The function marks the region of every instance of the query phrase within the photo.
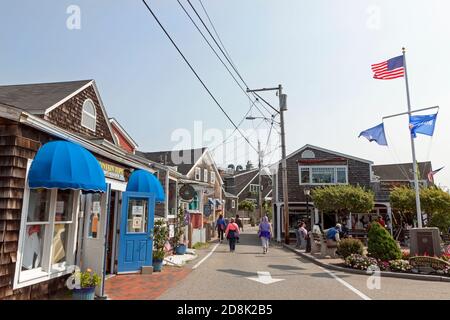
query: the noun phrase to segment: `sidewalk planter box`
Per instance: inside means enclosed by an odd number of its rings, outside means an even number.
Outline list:
[[[182,255],[186,253],[186,245],[183,244],[181,245],[176,246],[175,250],[177,255]]]
[[[97,287],[86,287],[88,288],[73,289],[72,298],[74,300],[94,300],[95,294],[95,288]]]
[[[154,259],[153,262],[153,271],[156,272],[161,272],[163,264],[163,260],[159,259]]]

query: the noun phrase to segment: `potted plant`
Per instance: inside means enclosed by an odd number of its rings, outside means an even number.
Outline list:
[[[185,225],[185,214],[184,209],[180,206],[178,210],[177,219],[175,226],[173,241],[175,252],[178,255],[182,255],[186,253],[186,247],[185,242],[180,240],[183,238]]]
[[[153,244],[154,248],[153,253],[153,269],[155,272],[159,272],[162,270],[163,260],[165,256],[165,245],[168,238],[168,229],[166,224],[164,220],[160,219],[155,222],[154,227]]]
[[[84,272],[78,270],[74,272],[73,276],[75,280],[75,285],[73,288],[73,292],[72,296],[73,300],[94,300],[95,294],[95,288],[101,283],[101,279],[99,275],[98,275],[89,268]]]

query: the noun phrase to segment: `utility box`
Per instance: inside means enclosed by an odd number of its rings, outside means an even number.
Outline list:
[[[410,256],[420,255],[419,256],[425,255],[432,256],[439,256],[441,251],[440,244],[440,233],[438,228],[414,228],[410,230]]]

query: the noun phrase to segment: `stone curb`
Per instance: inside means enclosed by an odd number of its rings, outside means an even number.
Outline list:
[[[363,275],[370,276],[364,270],[360,270],[341,267],[327,264],[311,256],[304,253],[298,251],[290,245],[282,244],[284,248],[294,252],[298,255],[311,261],[317,265],[329,269],[346,273],[350,273]],[[450,277],[446,277],[435,275],[425,275],[406,273],[400,273],[384,271],[380,271],[381,276],[387,277],[408,279],[417,280],[427,281],[450,282]]]

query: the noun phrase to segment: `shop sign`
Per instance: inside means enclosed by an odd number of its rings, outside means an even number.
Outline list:
[[[183,200],[188,201],[192,201],[195,195],[195,189],[190,185],[186,184],[182,186],[179,191],[179,195]]]
[[[99,161],[100,165],[103,170],[105,177],[106,177],[122,181],[125,181],[124,171],[126,171],[124,169],[101,161]]]
[[[138,215],[143,215],[143,210],[144,212],[143,206],[132,206],[132,214],[133,216]]]
[[[450,267],[450,264],[443,260],[438,258],[433,257],[421,256],[418,256],[414,257],[410,257],[409,262],[412,267],[419,268],[431,268],[436,270],[440,270],[446,267]]]
[[[142,217],[136,217],[138,216],[134,217],[133,216],[132,224],[134,229],[140,229],[142,225]]]
[[[212,212],[211,207],[211,205],[207,204],[203,206],[205,207],[204,208],[203,213],[205,217],[209,217],[210,216]]]
[[[94,201],[96,202],[93,202],[92,208],[92,212],[95,213],[100,213],[100,202],[98,201]]]

